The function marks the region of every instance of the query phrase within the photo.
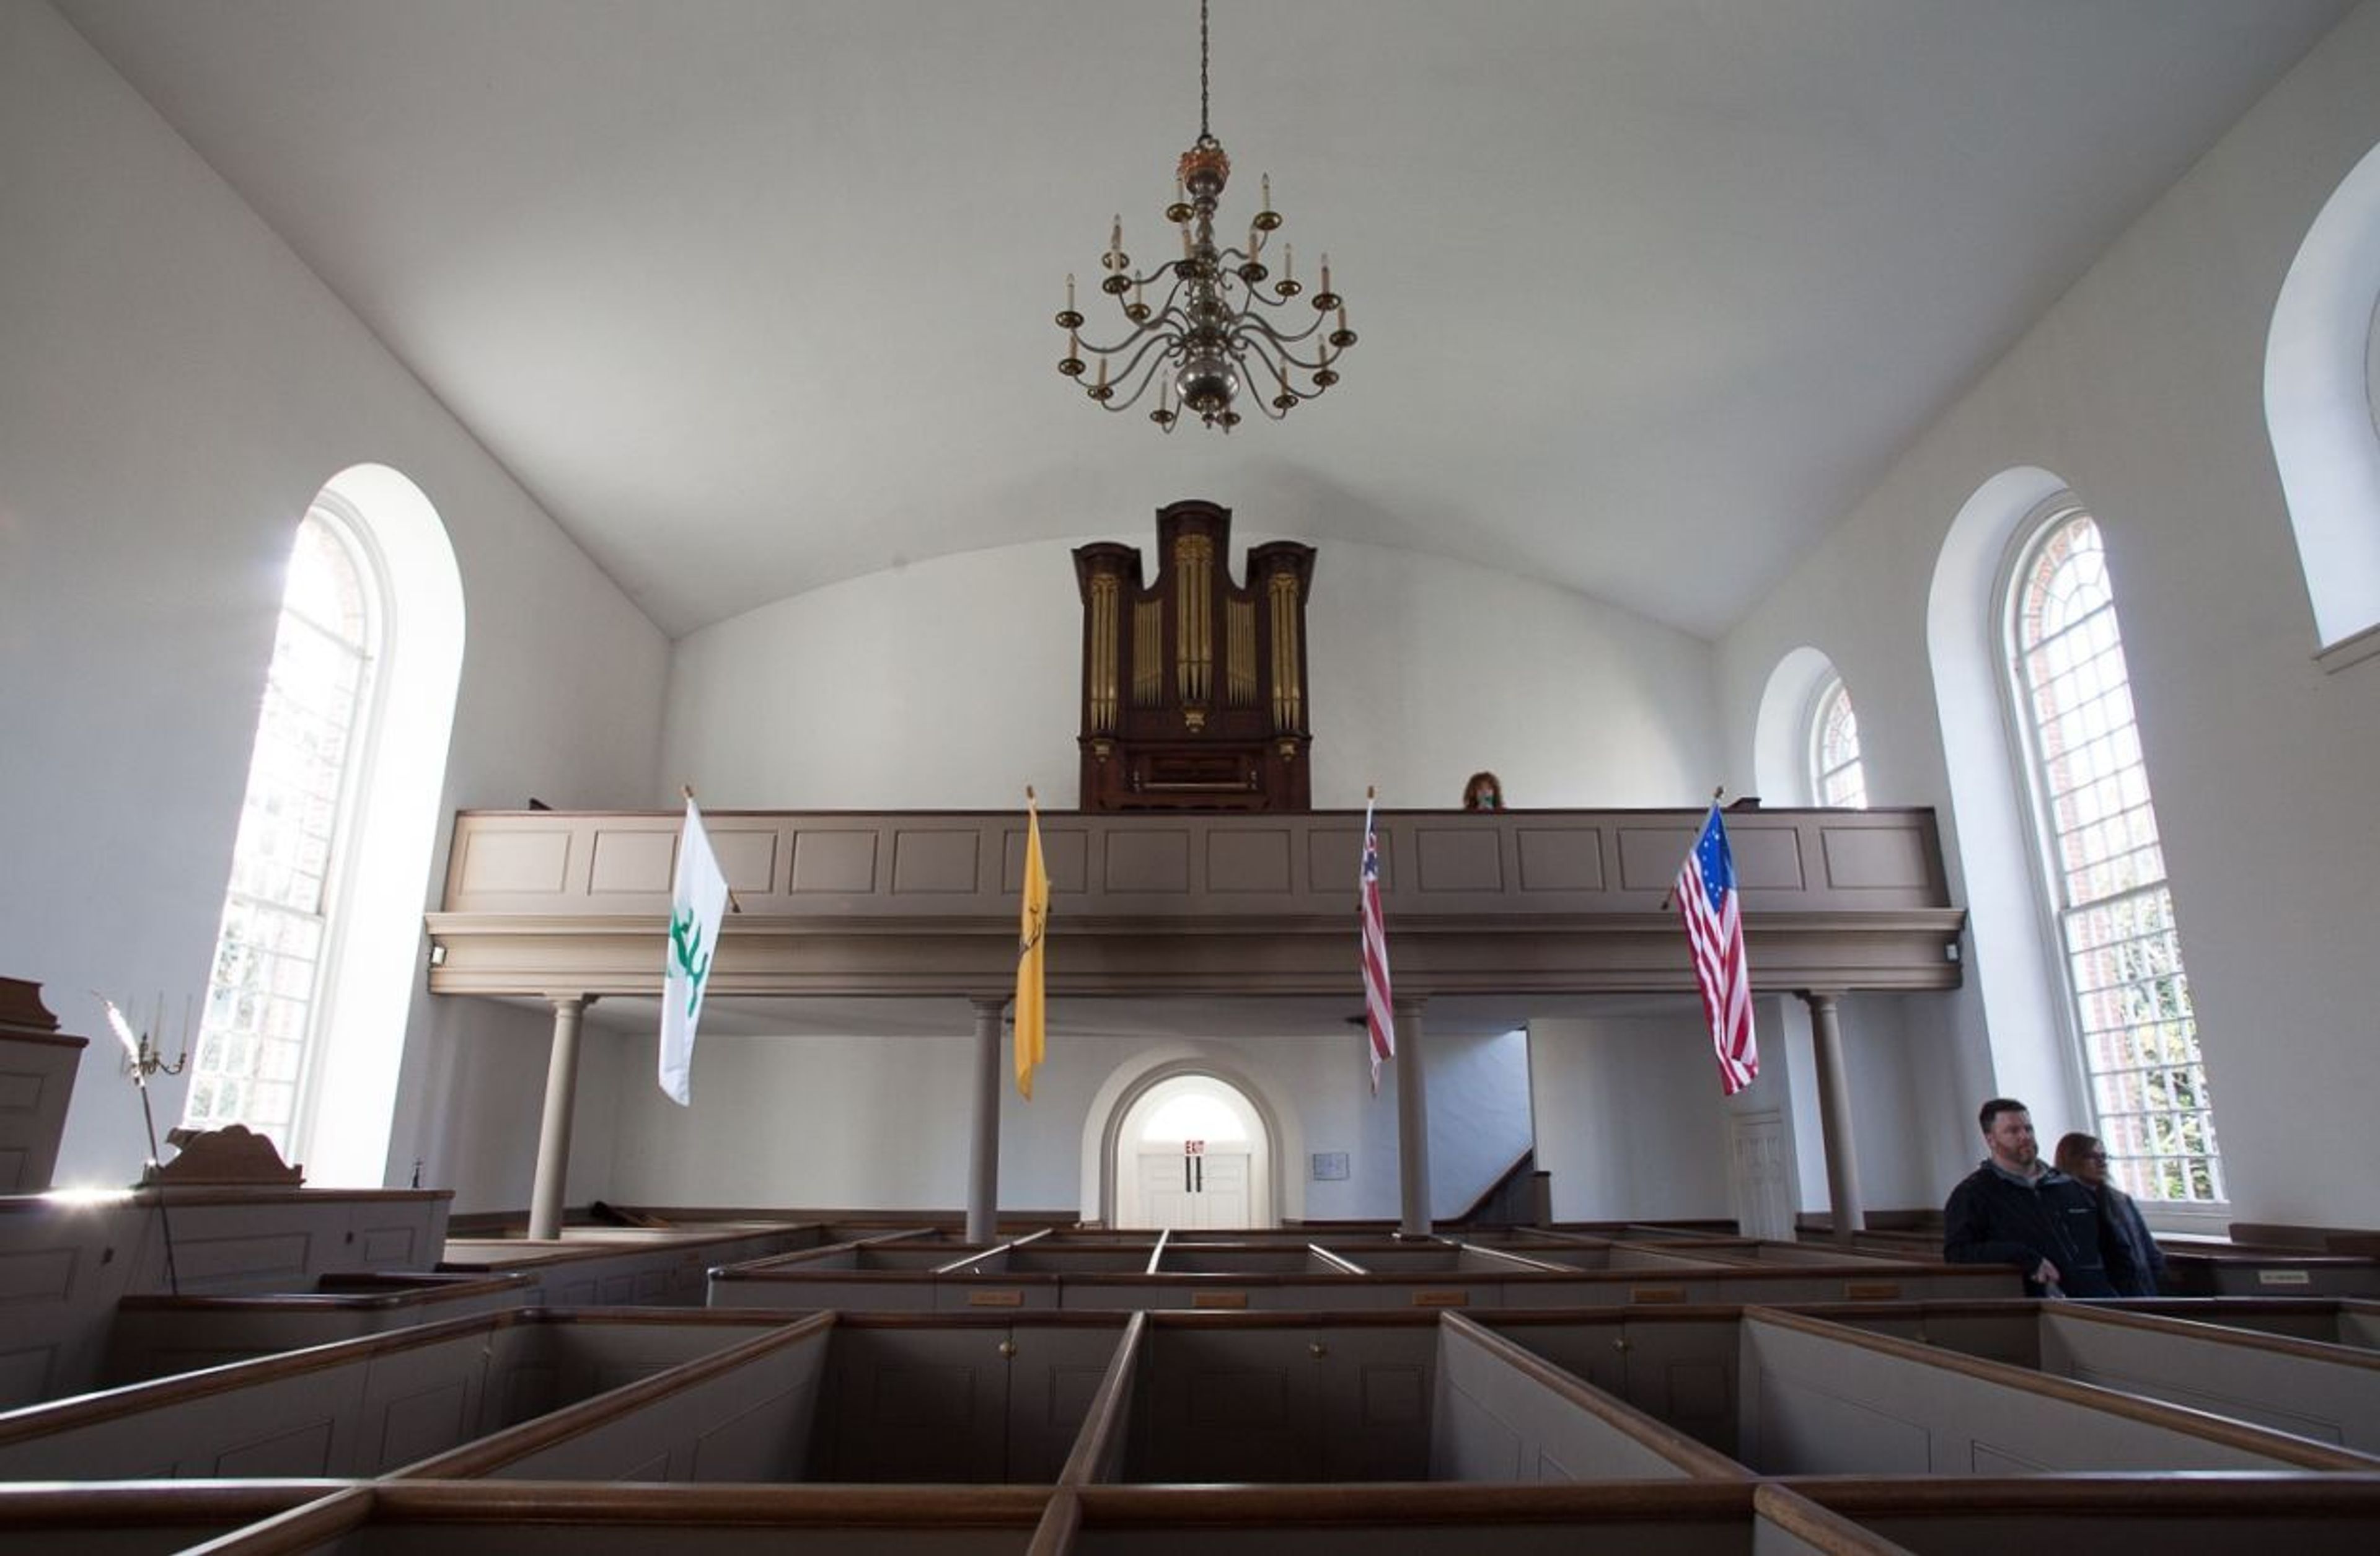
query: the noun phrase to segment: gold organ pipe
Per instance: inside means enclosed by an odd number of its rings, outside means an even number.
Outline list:
[[[1090,708],[1092,734],[1112,734],[1116,729],[1119,688],[1118,663],[1118,579],[1111,572],[1095,575],[1091,587],[1091,668]]]
[[[1177,627],[1177,683],[1183,703],[1192,706],[1208,706],[1212,696],[1212,598],[1213,548],[1209,536],[1184,533],[1177,538],[1175,549]]]
[[[1296,626],[1297,579],[1290,571],[1275,571],[1269,581],[1271,626],[1273,723],[1276,733],[1286,734],[1298,732],[1302,725],[1302,675],[1299,663]]]
[[[1155,600],[1135,601],[1135,620],[1134,671],[1135,704],[1139,707],[1153,708],[1162,705],[1163,638],[1160,602]]]
[[[1225,600],[1226,622],[1226,682],[1228,704],[1234,709],[1257,706],[1257,647],[1255,602],[1251,597],[1232,597]]]

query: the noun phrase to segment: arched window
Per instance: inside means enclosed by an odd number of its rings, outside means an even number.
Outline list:
[[[1831,807],[1865,808],[1867,801],[1856,717],[1846,688],[1840,675],[1830,675],[1819,687],[1812,702],[1809,746],[1809,779],[1814,804]]]
[[[387,609],[382,578],[357,528],[327,504],[317,504],[300,526],[288,573],[183,1122],[200,1129],[237,1122],[271,1137],[287,1153],[309,1076],[309,1047],[334,930],[333,910],[373,700]]]
[[[2380,147],[2374,147],[2349,172],[2310,226],[2277,296],[2266,346],[2265,385],[2266,424],[2298,546],[2325,668],[2336,670],[2380,655]]]
[[[2091,517],[2068,500],[2055,503],[2018,556],[2009,592],[2010,685],[2027,755],[2040,852],[2091,1102],[2117,1183],[2143,1199],[2203,1203],[2227,1198],[2208,1092],[2100,532]]]
[[[464,594],[452,544],[429,498],[399,470],[369,462],[340,470],[316,495],[298,530],[264,690],[204,1016],[188,1077],[184,1122],[201,1128],[238,1122],[269,1136],[318,1185],[371,1186],[405,1181],[411,1163],[389,1161],[423,947],[420,932],[464,647]]]

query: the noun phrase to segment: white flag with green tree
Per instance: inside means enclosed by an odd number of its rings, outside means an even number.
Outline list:
[[[659,1053],[659,1084],[663,1092],[681,1105],[690,1105],[690,1069],[698,1019],[730,890],[708,838],[698,809],[690,792],[674,871],[672,915],[663,989]]]

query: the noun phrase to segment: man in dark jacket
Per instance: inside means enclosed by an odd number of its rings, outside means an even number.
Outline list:
[[[2041,1161],[2028,1110],[2021,1101],[1999,1097],[1985,1103],[1978,1117],[1988,1156],[1952,1193],[1945,1209],[1945,1259],[1956,1263],[2011,1265],[2024,1271],[2027,1295],[2112,1298],[2131,1288],[2137,1279],[2131,1258],[2088,1187]]]

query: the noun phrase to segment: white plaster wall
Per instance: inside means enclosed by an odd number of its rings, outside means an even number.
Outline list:
[[[1732,1217],[1726,1110],[1700,1009],[1690,997],[1681,997],[1673,1014],[1536,1019],[1529,1027],[1530,1070],[1539,1166],[1548,1173],[1556,1221]]]
[[[565,807],[650,803],[667,643],[425,390],[48,6],[0,6],[0,857],[15,888],[0,895],[6,972],[41,980],[69,1031],[97,1030],[91,987],[170,1005],[204,988],[288,552],[307,502],[340,468],[376,460],[409,475],[437,506],[453,541],[467,593],[467,649],[442,808],[518,804],[532,792]],[[494,1202],[522,1203],[528,1186],[512,1136],[537,1119],[510,1101],[528,1076],[542,1088],[544,1020],[533,1014],[416,998],[407,1034],[406,1094],[389,1155],[395,1182],[424,1154],[427,1183],[474,1183]],[[136,1109],[107,1047],[87,1050],[59,1164],[60,1183],[125,1183],[144,1155]],[[160,1115],[179,1117],[180,1083],[161,1084]],[[502,1102],[502,1113],[458,1128],[458,1117]],[[444,868],[443,842],[422,900]]]
[[[1928,1015],[1941,1003],[1936,996],[1863,993],[1845,996],[1838,1009],[1859,1157],[1863,1202],[1870,1210],[1937,1208],[1948,1192],[1937,1186],[1936,1155],[1947,1146],[1954,1161],[1962,1159],[1974,1130],[1951,1131],[1949,1140],[1937,1140],[1931,1132],[1939,1067],[1931,1062]],[[1807,1137],[1823,1182],[1823,1141],[1815,1133]]]
[[[651,1082],[649,1035],[600,1031],[589,1041],[616,1074],[601,1134],[617,1140],[608,1175],[574,1181],[572,1194],[660,1205],[720,1204],[958,1210],[966,1200],[975,1057],[969,1008],[952,1001],[952,1036],[915,1038],[704,1035],[698,1046],[690,1109],[669,1103]],[[1030,1103],[1002,1087],[1000,1203],[1008,1210],[1099,1211],[1095,1144],[1123,1088],[1152,1068],[1176,1060],[1206,1064],[1246,1082],[1278,1125],[1283,1213],[1293,1219],[1395,1218],[1399,1208],[1395,1067],[1375,1099],[1366,1082],[1359,1034],[1317,1038],[1255,1035],[1232,1041],[1053,1034]],[[1430,1071],[1434,1214],[1450,1215],[1466,1207],[1525,1145],[1527,1103],[1518,1034],[1446,1039],[1435,1045]],[[1311,1152],[1347,1152],[1351,1175],[1344,1181],[1307,1182]],[[581,1096],[581,1126],[594,1120],[589,1098]]]
[[[1924,622],[1927,581],[1951,517],[1986,479],[2014,465],[2040,466],[2070,481],[2105,530],[2238,1219],[2369,1223],[2380,1213],[2366,1100],[2380,1085],[2380,1027],[2366,902],[2380,865],[2370,775],[2380,764],[2380,661],[2325,676],[2312,662],[2314,628],[2262,419],[2264,339],[2282,279],[2301,236],[2340,178],[2380,137],[2380,6],[2353,13],[2113,246],[1977,383],[1919,437],[1881,482],[1720,645],[1717,670],[1733,766],[1747,766],[1759,693],[1782,655],[1803,643],[1823,650],[1858,688],[1864,752],[1875,802],[1939,806],[1961,900],[1970,876],[2003,878],[2013,860],[1959,856],[1960,818],[1951,811]],[[1937,1199],[1973,1154],[1973,1108],[1995,1084],[1996,1051],[2036,1041],[2032,1029],[1987,1034],[1973,991],[1920,1015],[1925,1069],[1915,1090]]]
[[[1927,1046],[1942,1002],[1937,996],[1856,993],[1842,997],[1838,1007],[1863,1208],[1870,1211],[1937,1208],[1945,1195],[1937,1188],[1938,1152],[1944,1163],[1957,1161],[1964,1138],[1934,1140],[1931,1121],[1956,1107],[1936,1106],[1937,1091],[1954,1104],[1958,1094],[1938,1088],[1942,1066],[1933,1063]],[[1803,1000],[1787,995],[1757,1003],[1763,1074],[1739,1105],[1779,1106],[1787,1117],[1796,1210],[1826,1211],[1830,1205],[1811,1016]],[[1753,1099],[1773,1081],[1782,1100],[1753,1104]]]
[[[673,662],[662,765],[666,781],[691,783],[715,807],[984,808],[1019,805],[1026,784],[1061,809],[1076,802],[1081,611],[1067,542],[1037,542],[919,562],[782,601],[681,638]],[[1631,614],[1529,579],[1389,548],[1334,541],[1320,547],[1307,618],[1317,807],[1359,808],[1370,784],[1388,806],[1454,805],[1471,771],[1490,767],[1522,807],[1691,805],[1720,780],[1707,644]],[[1234,533],[1234,577],[1248,547],[1271,537]],[[1113,538],[1139,540],[1133,516],[1120,516]]]
[[[1445,1219],[1462,1214],[1530,1148],[1533,1140],[1526,1029],[1484,1034],[1444,1034],[1424,1030],[1428,1058],[1427,1088],[1432,1215]]]

